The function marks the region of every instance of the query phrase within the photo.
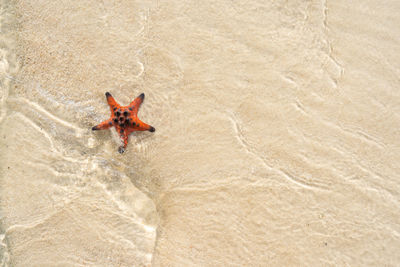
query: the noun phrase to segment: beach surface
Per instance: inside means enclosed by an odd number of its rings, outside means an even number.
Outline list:
[[[258,0],[236,1],[126,1],[0,0],[0,266],[397,266],[400,261],[400,63],[400,1],[364,1],[262,1]],[[110,117],[105,95],[108,90],[121,105],[127,105],[142,92],[146,95],[138,116],[156,128],[156,132],[133,133],[125,153],[117,153],[121,142],[115,130],[92,132],[91,127]]]

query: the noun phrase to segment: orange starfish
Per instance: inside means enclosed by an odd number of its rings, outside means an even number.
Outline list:
[[[120,106],[115,100],[109,92],[105,93],[107,100],[109,107],[110,105],[111,114],[110,118],[93,127],[92,130],[104,130],[114,126],[119,134],[124,144],[124,145],[119,147],[118,152],[123,153],[127,146],[128,142],[128,138],[131,133],[135,131],[147,131],[154,132],[155,128],[141,121],[137,116],[139,108],[143,101],[145,96],[144,93],[140,94],[135,100],[131,102],[129,106]]]

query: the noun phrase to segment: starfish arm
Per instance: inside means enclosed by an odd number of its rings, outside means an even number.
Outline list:
[[[129,135],[125,132],[123,137],[123,141],[124,145],[123,145],[125,149],[127,147],[129,138]]]
[[[112,120],[111,118],[107,120],[102,122],[99,124],[93,127],[92,128],[93,132],[95,130],[104,130],[110,128],[112,126],[113,126]]]
[[[128,131],[124,130],[126,131],[121,131],[120,136],[120,137],[123,142],[123,146],[120,146],[118,150],[118,152],[122,154],[125,150],[128,144],[129,136],[129,135]]]
[[[107,102],[110,107],[111,113],[115,112],[114,111],[114,109],[121,107],[120,106],[115,100],[109,92],[106,92],[105,94],[106,96]]]
[[[131,102],[129,106],[129,110],[132,110],[135,115],[136,115],[140,107],[144,100],[145,94],[143,93],[141,94]]]
[[[128,143],[128,138],[130,133],[131,133],[127,128],[119,126],[116,126],[116,130],[118,133],[120,137],[124,144],[124,147],[125,149]]]
[[[137,120],[135,127],[134,127],[136,131],[147,131],[154,132],[155,130],[155,128],[154,127],[143,122],[138,119]]]

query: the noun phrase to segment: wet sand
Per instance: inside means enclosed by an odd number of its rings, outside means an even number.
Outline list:
[[[7,266],[141,266],[396,266],[400,259],[397,249],[400,245],[400,178],[399,174],[400,146],[399,16],[400,4],[396,2],[298,1],[216,1],[150,1],[144,5],[141,1],[14,1],[3,1],[1,32],[1,86],[0,264]],[[120,141],[115,131],[92,132],[91,127],[110,116],[104,94],[108,90],[121,104],[125,105],[142,92],[147,95],[138,115],[157,129],[155,134],[147,132],[132,134],[126,153],[121,155],[117,151]]]

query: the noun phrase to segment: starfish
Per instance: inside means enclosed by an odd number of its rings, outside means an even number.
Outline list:
[[[138,111],[145,97],[144,93],[141,94],[136,98],[127,106],[120,106],[115,100],[109,92],[105,92],[106,98],[111,111],[111,117],[97,125],[92,128],[93,131],[98,130],[104,130],[114,126],[119,134],[123,142],[123,146],[119,146],[118,152],[123,153],[127,147],[129,135],[135,131],[147,131],[154,132],[155,128],[141,121],[137,116]]]

